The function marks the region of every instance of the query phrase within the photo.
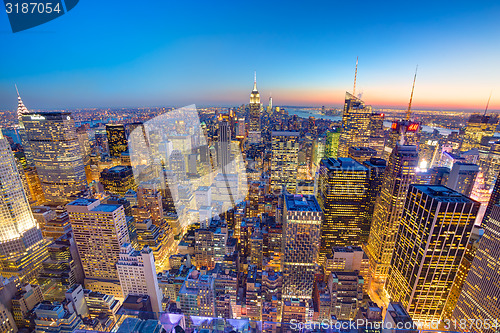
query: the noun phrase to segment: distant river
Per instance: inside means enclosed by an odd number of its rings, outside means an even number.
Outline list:
[[[341,121],[342,116],[329,116],[320,114],[318,110],[301,109],[297,108],[298,109],[292,108],[284,108],[288,111],[289,115],[296,115],[302,118],[308,118],[312,116],[316,118],[329,120],[334,121]],[[434,129],[438,130],[441,135],[446,136],[452,133],[452,130],[445,128],[437,127],[433,127],[423,125],[422,130],[426,132],[433,132]],[[391,127],[391,121],[384,121],[384,127]]]

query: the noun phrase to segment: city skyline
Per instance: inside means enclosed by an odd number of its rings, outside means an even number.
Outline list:
[[[453,6],[443,3],[433,5],[433,11],[428,11],[426,6],[361,4],[355,8],[356,24],[352,24],[352,16],[344,14],[354,9],[348,4],[321,4],[325,11],[307,7],[299,8],[297,3],[281,6],[277,4],[263,4],[264,12],[248,11],[241,5],[227,6],[211,6],[201,3],[194,9],[177,4],[158,4],[155,11],[145,8],[129,11],[130,3],[122,3],[120,11],[112,4],[101,4],[98,12],[91,3],[80,4],[77,9],[48,24],[18,34],[3,34],[4,44],[11,50],[28,50],[24,52],[7,52],[2,54],[0,86],[0,109],[14,109],[16,103],[10,99],[14,84],[18,84],[27,104],[34,109],[105,107],[177,106],[193,104],[202,105],[239,105],[246,100],[253,72],[257,71],[261,99],[265,102],[272,95],[276,105],[341,106],[345,91],[352,91],[355,59],[359,55],[357,88],[366,104],[375,107],[407,108],[415,64],[420,65],[413,102],[413,109],[443,109],[484,111],[489,94],[493,94],[489,107],[491,111],[500,109],[500,101],[495,95],[500,91],[499,70],[498,24],[495,19],[500,10],[499,5],[492,2],[471,5],[463,2],[454,2]],[[5,19],[0,24],[1,32],[9,29]],[[37,49],[37,60],[33,61],[30,49]],[[469,45],[465,51],[461,45]],[[293,19],[300,14],[301,20]],[[166,17],[159,14],[172,13]]]
[[[5,6],[11,23],[19,18],[25,25],[60,16],[41,25],[11,34],[0,21],[0,36],[7,46],[0,56],[0,320],[0,332],[76,333],[89,332],[145,333],[307,333],[316,332],[385,333],[389,331],[499,333],[500,282],[500,104],[499,22],[500,3],[417,3],[263,3],[180,3],[84,2],[72,9],[80,0],[31,3],[7,0]]]

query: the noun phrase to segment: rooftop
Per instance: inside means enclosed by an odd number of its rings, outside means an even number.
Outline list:
[[[272,136],[297,136],[297,138],[300,134],[299,132],[289,131],[272,131]]]
[[[67,204],[70,206],[86,206],[90,205],[98,200],[99,199],[91,199],[83,198],[79,198]]]
[[[329,171],[341,170],[358,171],[367,171],[367,168],[355,160],[351,158],[337,158],[339,159],[331,158],[326,158],[321,160],[321,164],[325,166]]]
[[[131,171],[131,167],[129,166],[122,165],[118,165],[111,168],[104,172],[111,173],[118,173],[129,170],[130,169]]]
[[[321,209],[314,195],[285,195],[286,207],[288,211],[302,211],[321,212]]]
[[[441,185],[422,185],[412,184],[409,191],[410,192],[412,187],[416,188],[416,189],[441,202],[461,202],[466,203],[471,202],[475,202],[473,199],[469,198],[462,194],[445,186]]]

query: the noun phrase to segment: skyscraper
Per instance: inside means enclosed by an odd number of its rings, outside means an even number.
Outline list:
[[[16,89],[18,97],[18,103],[17,112],[19,131],[20,140],[23,147],[25,157],[26,161],[28,167],[34,167],[34,163],[30,145],[27,137],[25,127],[23,121],[23,116],[27,115],[29,112],[22,100],[16,85]]]
[[[360,163],[362,163],[371,159],[372,158],[376,158],[377,154],[377,151],[372,148],[368,147],[349,147],[348,152],[348,157],[355,160]]]
[[[146,246],[140,251],[135,250],[130,244],[126,243],[121,246],[119,257],[117,264],[117,268],[121,286],[123,291],[123,297],[125,298],[129,295],[143,296],[148,295],[150,298],[153,311],[157,313],[162,311],[162,301],[163,295],[158,285],[158,281],[157,277],[153,252],[150,248]]]
[[[388,140],[386,140],[383,153],[381,158],[388,160],[393,151],[397,144],[404,145],[415,145],[418,149],[421,135],[421,125],[419,122],[408,120],[397,120],[392,122],[389,132]]]
[[[222,115],[219,115],[218,120],[218,139],[217,146],[218,148],[217,153],[218,161],[218,165],[222,170],[222,174],[227,174],[232,173],[231,160],[231,129],[230,124],[227,120],[223,119]]]
[[[99,200],[95,199],[86,199],[80,198],[66,205],[73,231],[74,237],[81,260],[85,276],[85,287],[89,289],[118,297],[122,297],[122,292],[119,281],[116,264],[119,258],[120,248],[123,244],[130,242],[126,219],[124,209],[122,205],[115,205],[101,204]]]
[[[325,148],[325,157],[328,158],[337,158],[338,152],[339,142],[340,132],[338,131],[327,131],[326,137]]]
[[[480,148],[483,137],[492,137],[494,133],[499,120],[498,115],[488,115],[474,114],[469,117],[467,122],[461,148],[461,151],[466,151],[475,148]]]
[[[134,178],[133,171],[131,166],[127,166],[119,165],[120,166],[115,166],[109,169],[104,169],[101,173],[100,180],[105,190],[117,195],[123,196],[129,189],[133,190],[137,190],[137,185]]]
[[[128,142],[126,133],[125,126],[121,124],[106,124],[107,142],[108,140],[109,155],[113,157],[120,157],[122,153],[128,151]]]
[[[489,215],[486,215],[482,225],[484,229],[484,233],[482,237],[463,287],[453,314],[453,319],[460,322],[465,320],[467,323],[477,321],[482,323],[483,327],[473,325],[465,327],[470,331],[490,333],[499,331],[497,327],[493,327],[494,324],[498,325],[498,319],[500,315],[500,272],[500,262],[498,259],[500,256],[500,205],[494,204],[491,208]],[[490,325],[489,329],[485,324]]]
[[[385,142],[385,136],[383,123],[385,118],[385,114],[378,112],[373,112],[370,117],[370,123],[369,130],[370,134],[369,141],[369,147],[373,149],[377,152],[377,157],[381,157],[383,153]]]
[[[367,211],[366,213],[367,223],[371,224],[372,219],[376,201],[380,193],[384,175],[385,170],[387,165],[385,160],[378,158],[372,158],[368,161],[366,161],[362,164],[368,169],[369,179],[369,184],[367,196]]]
[[[371,106],[366,106],[363,101],[346,91],[344,109],[342,119],[342,127],[339,140],[338,157],[348,157],[348,151],[349,147],[367,147],[369,144],[369,127],[372,110]]]
[[[48,254],[46,248],[48,242],[42,239],[42,233],[38,228],[32,213],[18,173],[13,154],[9,144],[0,131],[0,192],[2,195],[0,197],[0,274],[5,277],[18,276],[22,282],[30,282],[35,278]]]
[[[294,298],[311,299],[313,290],[315,269],[318,260],[322,215],[322,211],[315,197],[310,195],[291,195],[285,193],[284,200],[283,221],[284,219],[282,248],[283,258],[282,270],[284,275],[282,296],[287,299]]]
[[[385,280],[388,273],[392,255],[394,248],[395,240],[403,210],[408,188],[415,176],[415,172],[418,162],[418,154],[416,146],[406,146],[396,145],[391,155],[386,168],[380,194],[375,205],[372,223],[369,236],[367,248],[367,253],[370,258],[370,266],[372,281],[380,282]]]
[[[299,132],[273,131],[271,140],[272,140],[271,174],[270,184],[272,189],[280,189],[284,186],[289,193],[295,193],[297,178],[298,158],[299,144],[298,140],[299,136]]]
[[[489,216],[491,213],[495,205],[500,205],[500,181],[496,181],[491,194],[490,199],[486,208],[484,215],[485,218]],[[500,177],[497,177],[497,179],[500,179]]]
[[[70,112],[48,112],[46,113],[30,113],[22,117],[32,152],[33,159],[40,179],[46,200],[55,203],[66,203],[70,200],[69,197],[82,191],[87,185],[81,150],[76,134],[74,120]]]
[[[449,175],[447,186],[448,187],[463,194],[468,197],[470,197],[475,181],[477,175],[479,171],[479,166],[470,163],[456,162],[453,166]]]
[[[453,190],[441,185],[410,185],[401,221],[395,243],[386,289],[392,301],[399,302],[406,308],[412,319],[421,322],[441,319],[445,304],[468,244],[474,222],[479,209],[479,203]]]
[[[257,89],[256,78],[255,74],[254,82],[254,86],[252,91],[250,95],[249,114],[249,143],[261,143],[261,130],[260,126],[261,118],[261,110],[260,95]]]
[[[366,220],[368,197],[369,180],[368,175],[368,169],[356,161],[350,158],[339,158],[337,159],[329,158],[327,159],[322,159],[320,165],[318,187],[318,201],[324,216],[321,227],[321,247],[320,254],[321,262],[330,253],[333,246],[361,245],[367,241],[369,232],[370,222]]]

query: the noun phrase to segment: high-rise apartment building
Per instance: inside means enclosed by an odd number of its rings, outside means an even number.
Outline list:
[[[252,91],[250,95],[249,114],[249,126],[248,130],[249,134],[248,133],[250,143],[261,143],[261,110],[260,95],[257,89],[256,76],[255,75],[254,82],[254,86]]]
[[[153,252],[150,248],[146,246],[140,251],[135,250],[131,245],[126,243],[121,246],[119,257],[117,264],[117,268],[124,299],[129,295],[143,296],[148,295],[150,298],[153,311],[157,313],[162,311],[162,301],[163,295],[158,285],[158,281],[157,277]]]
[[[282,266],[283,276],[283,288],[282,297],[288,299],[294,298],[305,299],[311,299],[313,290],[315,269],[318,262],[322,215],[322,211],[315,197],[310,195],[293,195],[285,194],[284,197],[283,220],[284,220],[282,249],[283,257]]]
[[[48,241],[43,240],[42,235],[32,214],[18,171],[11,148],[9,144],[0,131],[0,191],[2,194],[0,200],[0,274],[5,277],[18,276],[22,282],[29,282],[35,279],[42,266],[42,262],[48,257],[47,249]]]
[[[295,193],[297,180],[298,158],[299,144],[298,140],[300,132],[272,131],[272,142],[271,173],[270,184],[272,189],[281,189],[284,187],[289,193]]]
[[[121,154],[128,151],[128,143],[125,126],[122,124],[106,124],[106,130],[108,146],[109,151],[109,155],[113,157],[121,157]]]
[[[465,328],[472,332],[480,332],[491,333],[496,332],[499,328],[492,326],[497,322],[500,315],[500,272],[500,262],[498,259],[500,256],[500,205],[494,204],[482,223],[484,229],[484,233],[479,243],[477,251],[466,279],[456,306],[453,312],[453,319],[458,322],[462,321],[471,322],[481,322],[483,326],[470,325]]]
[[[326,255],[330,253],[333,246],[337,246],[360,245],[367,241],[369,232],[370,222],[366,220],[368,197],[369,180],[368,175],[368,169],[356,161],[350,158],[337,158],[339,159],[328,158],[321,161],[320,165],[318,185],[318,193],[317,198],[324,215],[321,227],[321,240],[320,261],[323,262]]]
[[[38,173],[46,200],[58,204],[64,204],[70,201],[70,196],[78,193],[85,189],[87,184],[84,166],[82,158],[81,150],[76,133],[74,120],[70,112],[48,112],[46,113],[31,113],[22,117],[28,139],[32,152],[33,160]]]
[[[396,239],[388,277],[385,287],[392,301],[401,302],[413,319],[421,322],[441,319],[445,304],[468,244],[471,233],[479,208],[479,203],[467,197],[460,193],[441,185],[410,185]]]
[[[122,291],[119,282],[116,264],[119,258],[120,248],[123,244],[130,242],[126,219],[124,209],[122,205],[115,205],[101,204],[99,199],[86,199],[80,198],[70,203],[66,206],[70,219],[73,230],[75,240],[81,260],[85,276],[85,287],[89,289],[122,298]]]
[[[402,215],[407,192],[409,185],[413,182],[418,162],[418,152],[416,146],[408,146],[396,145],[391,155],[384,173],[384,177],[381,188],[381,192],[374,209],[373,218],[366,250],[370,260],[371,279],[378,282],[385,281],[388,273],[400,220]]]
[[[369,127],[372,110],[371,106],[366,106],[363,101],[346,91],[343,115],[342,116],[342,127],[339,140],[338,157],[348,157],[348,151],[349,147],[367,147],[369,144]]]

